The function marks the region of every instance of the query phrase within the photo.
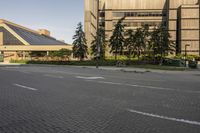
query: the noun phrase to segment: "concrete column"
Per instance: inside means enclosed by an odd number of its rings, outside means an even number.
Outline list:
[[[0,32],[0,45],[3,45],[3,32]]]
[[[47,51],[46,56],[47,54],[46,59],[48,62],[49,58],[49,51]]]
[[[23,51],[23,61],[26,57],[26,53],[27,52]]]
[[[200,55],[200,0],[199,0],[198,5],[199,3],[199,57]]]

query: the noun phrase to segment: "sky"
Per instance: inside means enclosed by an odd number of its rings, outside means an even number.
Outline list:
[[[82,22],[83,25],[84,13],[84,0],[0,0],[1,4],[0,11],[0,19],[4,19],[18,24],[34,30],[42,29],[46,29],[50,30],[52,36],[59,40],[65,40],[65,42],[70,44],[73,42],[72,37],[74,35],[78,22]]]

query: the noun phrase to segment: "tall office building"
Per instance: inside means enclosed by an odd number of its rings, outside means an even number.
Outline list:
[[[112,31],[115,25],[119,19],[125,16],[124,24],[126,29],[135,29],[142,26],[147,24],[153,27],[157,25],[165,25],[171,35],[171,40],[175,41],[177,46],[177,53],[185,53],[185,47],[188,43],[187,51],[189,54],[200,55],[200,9],[199,11],[200,4],[200,0],[85,0],[85,24],[84,22],[86,37],[89,46],[90,44],[96,34],[97,24],[97,20],[99,20],[99,26],[104,28],[108,39],[112,35]],[[96,18],[99,17],[99,19]]]

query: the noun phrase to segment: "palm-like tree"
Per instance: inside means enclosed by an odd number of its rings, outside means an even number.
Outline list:
[[[73,41],[74,39],[73,44],[73,55],[75,58],[79,58],[81,62],[84,58],[87,58],[87,48],[88,48],[86,44],[85,32],[84,34],[82,23],[78,23],[75,33],[74,37],[73,35]]]
[[[110,52],[114,52],[115,56],[115,60],[117,60],[117,55],[118,53],[122,54],[124,45],[124,35],[123,37],[124,31],[124,29],[123,20],[126,18],[124,17],[120,19],[115,26],[115,28],[113,32],[113,34],[110,39],[109,41],[110,43],[110,45],[109,45],[111,48]]]

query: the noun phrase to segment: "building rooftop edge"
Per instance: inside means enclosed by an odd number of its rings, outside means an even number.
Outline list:
[[[7,24],[20,28],[28,31],[36,34],[41,35],[39,32],[40,31],[33,30],[31,29],[20,25],[9,21],[4,19],[1,19],[0,17],[0,24]],[[59,40],[58,40],[55,38],[51,36],[48,36],[51,38],[56,40],[57,41],[61,42],[66,45],[71,45],[69,44],[68,44]]]

